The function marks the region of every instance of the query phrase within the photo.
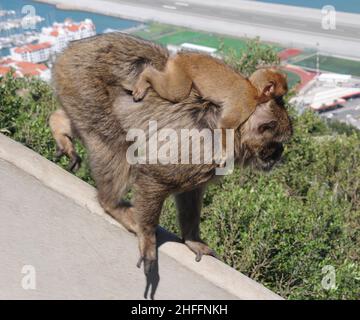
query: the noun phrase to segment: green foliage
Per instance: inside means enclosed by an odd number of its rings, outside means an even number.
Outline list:
[[[254,39],[250,39],[246,41],[245,47],[243,51],[228,50],[225,54],[225,62],[233,66],[237,70],[241,72],[244,76],[249,76],[255,71],[257,67],[272,65],[278,65],[280,61],[277,53],[272,46],[265,44],[260,42],[259,38]]]
[[[52,138],[51,132],[47,122],[50,113],[58,107],[57,102],[50,87],[42,81],[32,78],[15,78],[10,73],[0,79],[0,132],[11,137],[39,153],[48,159],[54,162],[55,148],[55,144]],[[92,184],[94,183],[90,176],[88,166],[85,160],[83,165],[76,175],[80,178]],[[82,158],[86,159],[85,149],[81,146],[77,144],[77,150]],[[62,159],[59,164],[64,168],[67,168],[68,162],[66,159]]]
[[[360,271],[360,165],[360,133],[350,130],[349,134],[340,134],[314,113],[307,112],[300,116],[294,116],[294,137],[286,147],[282,164],[267,174],[237,169],[233,175],[224,178],[219,184],[210,187],[205,197],[201,227],[202,238],[212,247],[216,249],[222,260],[283,296],[292,299],[359,299]],[[334,266],[336,273],[336,289],[328,291],[322,288],[322,268],[327,265]],[[176,214],[173,202],[167,201],[162,224],[173,232],[179,233],[175,220]]]
[[[360,283],[360,139],[359,132],[347,126],[326,122],[310,111],[298,116],[289,106],[294,123],[294,137],[285,149],[283,163],[268,174],[239,169],[216,184],[210,186],[205,196],[201,227],[202,238],[217,252],[222,260],[283,296],[292,299],[358,299]],[[0,131],[54,161],[55,146],[47,122],[49,114],[58,106],[49,85],[34,79],[20,79],[9,75],[0,80]],[[264,64],[273,64],[277,61],[272,49],[250,41],[246,52],[240,60],[229,58],[236,68],[247,74],[251,73],[260,60]],[[169,199],[165,205],[161,223],[166,228],[179,234],[174,203]],[[336,273],[336,289],[326,290],[322,288],[322,268],[326,265],[334,266]],[[88,182],[93,183],[85,160],[78,176]],[[85,150],[78,144],[77,149],[82,158],[86,159]],[[62,158],[60,165],[65,168],[69,162]]]

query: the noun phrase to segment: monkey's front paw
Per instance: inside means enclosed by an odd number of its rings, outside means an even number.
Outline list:
[[[80,156],[76,153],[75,153],[71,155],[70,159],[70,163],[68,169],[70,171],[74,173],[76,173],[79,169],[81,165],[81,160]]]
[[[185,243],[190,249],[191,250],[195,253],[196,257],[195,258],[196,262],[202,261],[201,260],[202,256],[205,255],[209,255],[214,257],[218,259],[218,257],[215,251],[213,250],[204,243],[200,241],[192,241],[186,240]]]

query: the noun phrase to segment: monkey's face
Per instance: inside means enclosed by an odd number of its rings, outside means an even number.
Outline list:
[[[293,132],[291,122],[283,103],[278,100],[273,100],[257,107],[255,111],[243,125],[241,128],[241,143],[243,150],[243,156],[242,163],[245,165],[253,165],[259,169],[268,171],[279,161],[284,149],[282,144],[291,138]]]

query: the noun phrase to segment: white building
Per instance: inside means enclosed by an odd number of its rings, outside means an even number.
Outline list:
[[[39,36],[39,43],[26,45],[21,47],[10,48],[11,58],[15,60],[24,61],[35,63],[44,62],[48,60],[52,54],[59,53],[67,46],[70,41],[77,40],[92,36],[96,34],[95,26],[90,19],[85,19],[84,21],[77,23],[72,22],[71,20],[67,20],[63,23],[54,23],[52,27],[44,28]]]
[[[194,44],[190,43],[182,43],[180,46],[181,49],[184,50],[197,52],[204,53],[211,55],[216,55],[217,49],[215,48],[199,45]]]
[[[63,23],[54,23],[52,27],[42,28],[39,40],[41,42],[48,42],[52,44],[54,52],[61,52],[67,46],[70,41],[77,40],[89,37],[96,35],[96,31],[95,26],[91,19],[85,19],[84,21],[77,23],[72,22],[72,21],[68,19]]]
[[[219,51],[215,48],[200,45],[189,43],[183,43],[179,46],[170,44],[166,46],[168,47],[167,48],[170,52],[175,53],[182,50],[195,52],[207,54],[216,57],[220,58],[220,55],[216,52]]]
[[[49,81],[51,77],[51,73],[48,67],[43,64],[37,64],[29,62],[23,61],[16,61],[10,58],[5,58],[0,60],[0,77],[5,75],[12,70],[14,71],[14,77],[35,76],[45,81]]]
[[[306,92],[306,94],[300,95],[291,99],[290,102],[298,105],[299,106],[308,107],[315,111],[319,111],[320,112],[335,109],[340,105],[344,104],[348,99],[355,98],[360,96],[360,88],[352,87],[340,87],[336,86],[330,87],[328,85],[324,86],[318,86],[314,85],[311,89]]]
[[[38,63],[47,61],[49,59],[52,52],[52,46],[50,42],[41,42],[43,43],[34,44],[30,44],[20,47],[15,47],[10,49],[11,58],[18,61],[24,61],[34,63]]]
[[[322,73],[324,74],[320,74],[317,79],[321,82],[328,85],[333,86],[340,85],[348,83],[352,80],[352,76],[350,75],[339,74],[329,73]]]

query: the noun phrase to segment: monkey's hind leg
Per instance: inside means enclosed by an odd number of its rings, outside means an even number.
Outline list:
[[[134,209],[135,219],[137,223],[137,233],[139,244],[140,257],[137,265],[140,269],[142,262],[144,265],[144,271],[146,275],[149,274],[156,263],[157,256],[156,245],[156,229],[159,223],[159,219],[164,200],[168,194],[156,186],[148,186],[144,188],[146,184],[138,182],[135,187]]]
[[[130,203],[123,200],[123,198],[127,192],[130,184],[130,167],[124,156],[125,152],[121,152],[121,147],[116,155],[109,151],[100,141],[88,139],[88,143],[91,169],[93,178],[95,180],[98,192],[98,199],[100,204],[106,212],[125,227],[130,232],[137,234],[137,225],[134,219],[133,207]]]
[[[123,146],[123,153],[120,145],[115,153],[99,140],[93,138],[86,141],[89,148],[90,162],[92,173],[96,183],[98,191],[98,200],[106,212],[119,222],[129,231],[137,235],[139,243],[140,257],[138,264],[139,268],[144,261],[144,270],[147,275],[156,263],[156,237],[155,233],[161,211],[162,205],[167,193],[162,188],[145,177],[137,176],[136,181],[132,181],[130,164],[127,161],[125,155],[126,145]],[[131,185],[134,196],[133,205],[122,200]]]
[[[200,261],[203,255],[209,255],[217,257],[215,252],[205,243],[201,240],[200,235],[200,231],[199,227],[200,223],[200,216],[204,191],[205,187],[201,187],[188,192],[180,193],[175,195],[176,206],[177,208],[180,226],[183,239],[186,245],[194,252],[196,256],[195,260],[198,262]]]
[[[118,197],[113,197],[109,196],[111,191],[110,188],[114,188],[114,185],[108,184],[107,187],[102,183],[98,187],[99,191],[98,195],[99,201],[104,210],[125,227],[128,231],[137,235],[138,239],[140,255],[137,265],[140,269],[142,263],[144,263],[144,270],[145,274],[149,274],[156,262],[157,257],[156,250],[156,228],[159,222],[159,218],[163,202],[165,198],[163,195],[153,194],[151,186],[148,191],[136,185],[133,190],[135,194],[133,205],[124,201],[118,201],[126,191],[125,186],[126,185],[118,186],[119,190],[115,193]]]
[[[70,120],[62,109],[58,109],[50,115],[49,122],[50,128],[53,136],[56,142],[57,147],[56,158],[58,161],[65,154],[70,160],[69,171],[76,172],[80,167],[81,163],[81,159],[76,152],[73,144],[73,140],[75,136]]]
[[[147,66],[140,75],[138,80],[135,84],[133,92],[133,97],[134,101],[139,101],[143,99],[147,91],[150,86],[163,98],[175,103],[183,100],[189,96],[192,84],[192,80],[188,77],[181,67],[177,65],[174,60],[168,60],[167,64],[164,71],[159,71],[151,66]]]

